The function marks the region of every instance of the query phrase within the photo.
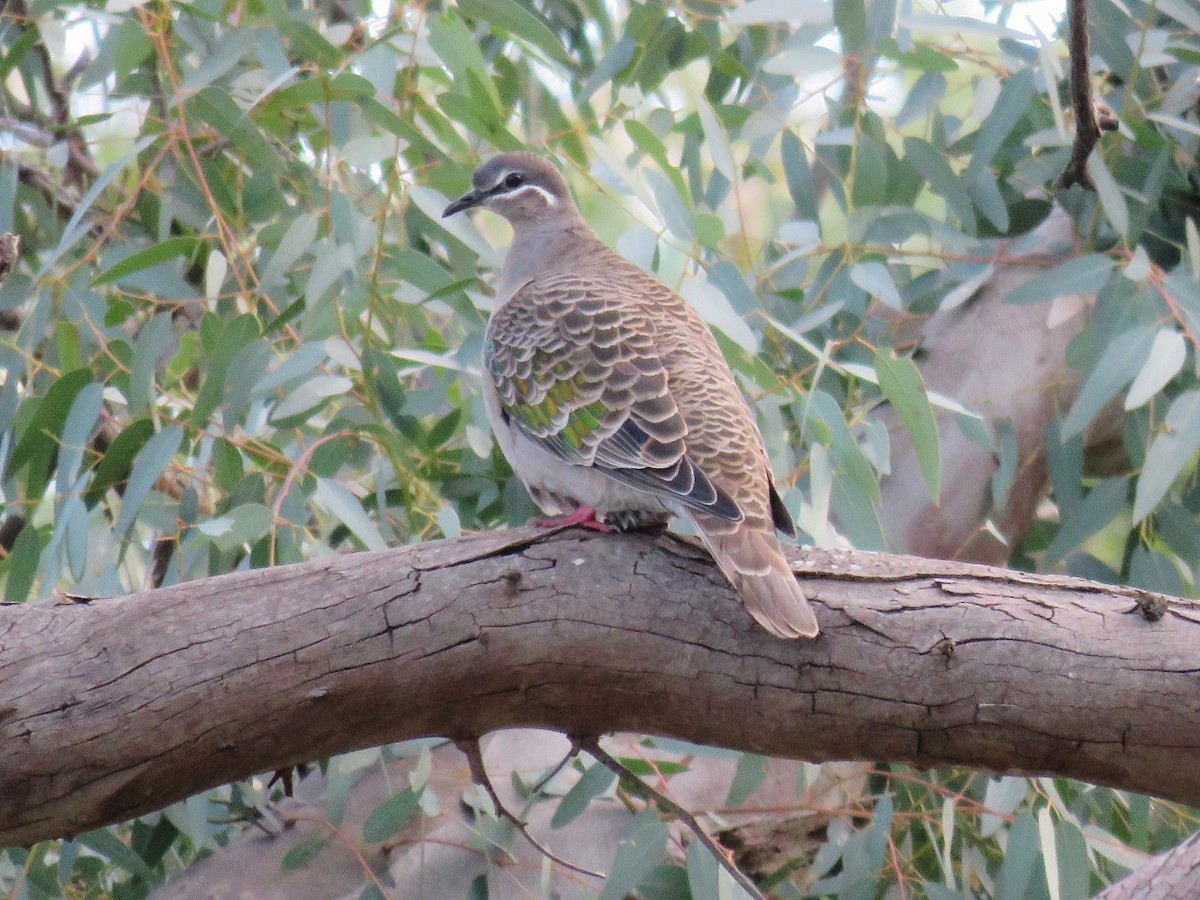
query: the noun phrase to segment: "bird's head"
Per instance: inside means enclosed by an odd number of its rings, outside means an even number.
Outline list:
[[[546,159],[531,152],[515,151],[501,154],[480,165],[473,174],[472,189],[445,208],[443,218],[473,207],[483,207],[498,213],[515,226],[527,222],[556,218],[564,214],[574,215],[575,207],[565,180],[553,164]]]

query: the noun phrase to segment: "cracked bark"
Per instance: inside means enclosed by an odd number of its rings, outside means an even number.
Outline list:
[[[859,758],[1069,776],[1196,804],[1200,797],[1200,604],[1071,579],[1028,575],[966,564],[862,553],[795,551],[801,580],[818,611],[824,634],[816,641],[780,641],[757,628],[704,554],[671,537],[518,530],[223,576],[123,598],[0,606],[0,847],[70,834],[138,815],[231,780],[363,746],[427,735],[464,739],[509,726],[547,726],[582,736],[621,730],[667,735],[767,754],[818,760]]]

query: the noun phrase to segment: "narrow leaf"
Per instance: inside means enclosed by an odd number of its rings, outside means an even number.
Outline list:
[[[1110,277],[1114,263],[1110,258],[1099,254],[1088,254],[1068,261],[1040,275],[1034,277],[1010,291],[1004,298],[1006,303],[1023,304],[1040,303],[1071,294],[1094,294]]]
[[[528,7],[510,0],[459,0],[457,7],[460,14],[466,17],[485,21],[495,29],[499,29],[525,41],[544,52],[549,57],[573,69],[574,62],[564,49],[559,39],[541,19]]]
[[[157,480],[180,447],[184,432],[181,426],[172,424],[150,438],[140,452],[130,474],[123,497],[120,512],[112,534],[116,540],[122,540],[133,523],[141,507]]]
[[[714,111],[705,98],[702,96],[697,98],[696,108],[704,135],[705,145],[716,168],[731,185],[737,182],[737,174],[731,146],[725,131]]]
[[[1039,810],[1038,817],[1038,827],[1039,841],[1042,852],[1046,882],[1051,900],[1061,900],[1058,861],[1056,849],[1055,832],[1049,808],[1044,807]]]
[[[305,867],[317,857],[326,845],[328,839],[319,835],[314,835],[299,841],[286,852],[281,863],[281,870],[289,871]]]
[[[598,763],[594,763],[561,799],[554,813],[550,824],[553,829],[561,828],[578,818],[594,798],[606,792],[612,785],[616,778],[615,774],[606,767]]]
[[[1163,388],[1181,369],[1186,359],[1187,347],[1184,337],[1173,329],[1161,329],[1155,336],[1154,341],[1144,365],[1134,380],[1126,397],[1124,409],[1129,410],[1140,407]]]
[[[989,115],[985,118],[979,130],[971,160],[967,170],[968,180],[990,165],[1003,144],[1005,139],[1024,114],[1034,94],[1034,71],[1030,68],[1022,68],[1006,80]]]
[[[656,811],[649,807],[637,816],[625,838],[619,845],[608,877],[600,895],[600,900],[622,900],[634,890],[645,875],[664,858],[669,831],[667,823],[660,820]]]
[[[915,364],[909,358],[899,358],[888,352],[878,351],[874,359],[874,368],[879,380],[880,387],[906,426],[914,445],[923,479],[932,500],[936,505],[940,496],[940,446],[938,428],[922,377]]]
[[[353,533],[368,550],[386,550],[387,544],[376,526],[369,518],[360,501],[352,493],[339,483],[330,479],[320,478],[312,495],[313,500],[330,512]]]
[[[364,840],[373,843],[379,843],[396,835],[399,831],[412,817],[419,807],[420,794],[410,788],[399,792],[375,808],[365,821],[363,827]]]
[[[1149,326],[1138,326],[1115,337],[1096,362],[1091,372],[1085,381],[1074,404],[1061,424],[1061,438],[1066,440],[1081,432],[1113,397],[1133,380],[1143,366],[1154,339],[1154,330]]]
[[[1136,489],[1133,514],[1135,524],[1145,518],[1158,504],[1182,469],[1192,460],[1200,445],[1200,392],[1190,391],[1179,396],[1172,402],[1161,431],[1156,436],[1148,452]]]

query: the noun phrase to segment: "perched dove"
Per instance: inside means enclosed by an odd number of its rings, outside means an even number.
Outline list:
[[[767,631],[784,638],[817,636],[818,624],[781,550],[775,529],[794,535],[793,524],[774,487],[760,433],[711,332],[687,301],[600,242],[583,220],[560,173],[548,160],[529,152],[505,152],[475,170],[472,190],[446,207],[444,217],[477,206],[501,214],[515,230],[497,288],[497,305],[486,330],[483,375],[487,408],[502,451],[539,506],[562,522],[632,528],[664,523],[671,513],[691,521],[723,572],[742,597],[749,612]]]

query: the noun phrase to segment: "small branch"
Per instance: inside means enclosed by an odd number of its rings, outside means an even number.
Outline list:
[[[457,747],[467,758],[473,782],[483,787],[490,798],[499,816],[514,826],[533,848],[554,863],[568,870],[587,876],[602,879],[607,877],[605,873],[592,870],[572,863],[556,855],[532,836],[527,829],[527,824],[508,809],[502,802],[490,780],[485,768],[478,739],[455,741]]]
[[[71,121],[70,102],[70,92],[72,83],[81,73],[89,61],[86,53],[80,57],[69,70],[62,82],[55,81],[52,58],[44,40],[34,42],[33,48],[41,66],[43,85],[50,103],[50,122],[66,141],[68,150],[68,161],[63,171],[68,181],[80,186],[98,175],[99,170],[91,156],[86,142],[80,129]],[[25,0],[8,0],[3,11],[27,27],[33,27]]]
[[[1096,186],[1086,168],[1087,161],[1101,135],[1101,122],[1093,95],[1090,72],[1090,42],[1088,30],[1088,0],[1068,0],[1071,91],[1076,127],[1071,157],[1058,182],[1058,187],[1064,189],[1078,183],[1086,189],[1094,191]],[[1110,114],[1104,117],[1105,130],[1115,130],[1116,124]]]
[[[753,900],[767,900],[754,882],[735,865],[728,850],[704,830],[697,818],[689,811],[661,792],[648,785],[619,761],[601,748],[595,737],[578,738],[579,747],[617,775],[626,788],[682,822],[693,834],[695,838],[710,851],[718,862]]]

